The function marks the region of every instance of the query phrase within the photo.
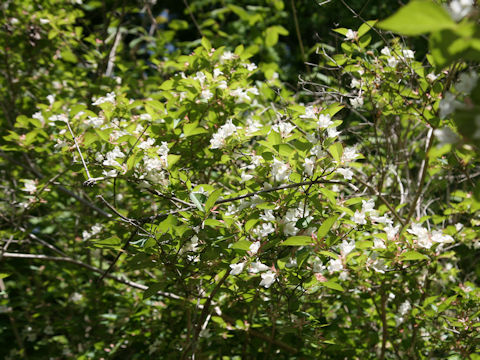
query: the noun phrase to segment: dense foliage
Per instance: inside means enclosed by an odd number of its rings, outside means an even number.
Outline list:
[[[480,336],[480,266],[476,260],[480,249],[479,121],[480,90],[476,65],[480,57],[480,29],[477,10],[471,0],[434,1],[418,0],[393,8],[380,1],[235,1],[197,0],[178,2],[27,0],[2,2],[3,25],[0,40],[0,123],[3,131],[0,140],[0,354],[1,358],[104,359],[108,358],[237,359],[244,358],[477,359]]]

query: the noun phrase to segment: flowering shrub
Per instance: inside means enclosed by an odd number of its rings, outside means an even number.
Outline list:
[[[461,263],[478,249],[478,212],[480,202],[475,192],[478,129],[472,130],[471,116],[476,108],[477,76],[456,53],[441,57],[433,39],[427,65],[397,37],[389,40],[375,26],[409,35],[433,32],[450,41],[444,30],[460,34],[467,21],[455,23],[472,12],[471,2],[453,1],[447,10],[429,1],[416,0],[383,22],[367,21],[356,30],[341,28],[334,30],[343,37],[340,54],[322,50],[319,69],[328,69],[322,77],[327,83],[308,83],[315,98],[305,105],[300,94],[291,93],[270,70],[260,67],[252,59],[256,52],[245,46],[215,48],[205,36],[189,55],[172,54],[157,62],[163,80],[131,90],[133,82],[107,81],[103,88],[77,95],[62,84],[69,97],[53,92],[37,103],[34,111],[17,116],[14,125],[3,139],[1,156],[12,165],[15,183],[2,167],[4,231],[2,292],[17,299],[23,289],[30,298],[41,283],[50,294],[60,280],[63,293],[39,304],[54,313],[60,309],[75,322],[68,326],[39,310],[31,318],[45,317],[42,332],[27,323],[19,329],[7,295],[3,305],[15,334],[16,347],[10,357],[49,348],[57,356],[91,358],[119,355],[124,357],[227,358],[257,356],[352,358],[474,358],[479,339],[480,290],[474,274],[478,267]],[[417,29],[406,20],[418,10],[431,11],[446,24],[429,20]],[[14,278],[20,275],[16,260],[33,278],[16,287]],[[49,260],[40,267],[13,259]],[[276,38],[285,31],[276,27]]]

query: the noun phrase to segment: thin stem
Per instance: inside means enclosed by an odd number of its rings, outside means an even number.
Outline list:
[[[86,164],[81,151],[78,144],[77,140],[73,132],[68,120],[66,120],[66,123],[71,135],[72,136],[76,147],[81,159],[83,165],[86,171],[87,177],[88,178],[87,181],[89,181],[93,178],[90,175],[89,171]]]

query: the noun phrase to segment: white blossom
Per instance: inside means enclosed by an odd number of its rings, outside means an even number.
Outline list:
[[[261,272],[266,271],[270,268],[269,267],[260,262],[253,262],[252,264],[251,262],[250,268],[247,270],[252,273],[257,273]]]
[[[334,259],[336,260],[331,259],[328,264],[327,269],[330,273],[341,271],[343,268],[343,264],[341,260],[342,259]]]
[[[387,62],[388,66],[392,67],[396,67],[398,63],[398,59],[397,59],[394,57],[389,57],[387,60]]]
[[[53,104],[55,101],[55,95],[51,94],[47,96],[47,99],[50,105],[54,105]]]
[[[433,73],[429,73],[426,77],[428,81],[433,82],[439,77]]]
[[[352,216],[352,221],[353,221],[357,224],[361,225],[365,225],[367,223],[365,217],[365,213],[358,210],[356,210],[353,217]]]
[[[305,158],[304,163],[304,167],[305,173],[308,175],[312,177],[315,164],[315,158],[313,157],[309,158]]]
[[[450,144],[454,144],[458,142],[460,139],[458,135],[449,127],[445,126],[440,129],[435,129],[434,131],[434,135],[436,136],[440,143],[440,145]]]
[[[268,288],[272,285],[276,278],[276,274],[274,272],[270,271],[261,274],[262,281],[260,282],[260,286],[265,286],[263,287]]]
[[[351,99],[350,100],[350,104],[351,104],[354,109],[355,107],[355,109],[363,106],[364,102],[363,97],[359,96],[356,97]]]
[[[316,114],[315,109],[313,106],[307,106],[305,109],[305,114],[298,116],[301,118],[311,119],[316,118]]]
[[[464,72],[460,75],[456,84],[455,87],[457,91],[467,94],[470,94],[471,92],[475,87],[477,83],[478,79],[478,74],[474,71],[473,70],[469,72]]]
[[[346,34],[345,35],[345,40],[355,40],[358,34],[357,32],[350,29],[348,29]]]
[[[210,141],[211,145],[210,148],[215,149],[223,147],[227,138],[232,135],[237,131],[237,128],[233,123],[231,119],[229,119],[225,124],[218,129],[217,133],[215,133]]]
[[[151,121],[152,119],[151,115],[147,113],[144,113],[140,115],[140,120],[147,121]]]
[[[236,264],[231,264],[229,265],[232,270],[231,270],[230,274],[233,275],[239,275],[243,270],[245,264],[243,263],[238,263]]]
[[[347,255],[355,249],[355,242],[356,241],[352,240],[349,242],[345,240],[343,240],[341,244],[339,246],[341,253],[345,256]]]
[[[353,171],[348,168],[338,168],[336,171],[343,176],[345,180],[351,180],[354,174]]]
[[[400,226],[398,225],[394,227],[393,227],[390,225],[384,228],[385,233],[386,232],[388,240],[393,240],[396,236],[399,230]]]
[[[253,255],[257,254],[258,251],[261,245],[261,242],[259,241],[255,241],[257,242],[254,242],[250,245],[249,250]]]
[[[384,47],[383,49],[382,47],[381,54],[382,54],[388,57],[392,56],[391,55],[390,49],[388,47]]]
[[[288,122],[280,121],[279,123],[272,126],[272,129],[276,132],[280,134],[282,138],[284,138],[288,137],[295,127],[295,126],[291,124]]]
[[[349,162],[355,160],[359,155],[356,151],[355,147],[346,147],[343,152],[341,161],[344,162]]]
[[[111,93],[106,93],[108,94],[104,97],[101,97],[92,103],[92,105],[100,105],[104,103],[109,102],[113,104],[115,104],[115,98],[116,96],[114,92],[109,92]]]
[[[88,117],[84,122],[87,126],[91,126],[95,128],[97,128],[103,125],[103,119],[99,117],[94,117],[88,116]]]
[[[233,60],[236,56],[235,54],[229,51],[226,51],[221,55],[220,60],[223,62]]]
[[[373,247],[379,249],[386,249],[386,246],[383,240],[379,238],[376,238],[375,236],[373,243],[374,241],[374,243]]]
[[[337,136],[342,132],[338,131],[336,130],[338,129],[330,127],[328,128],[327,129],[327,133],[329,138],[333,138]]]
[[[331,120],[331,116],[327,114],[320,114],[318,118],[317,124],[318,128],[325,129],[334,123]]]
[[[406,59],[413,59],[414,57],[414,52],[412,50],[408,50],[409,49],[405,50],[402,50],[402,54],[405,60]]]
[[[455,111],[455,109],[462,105],[461,104],[458,100],[457,101],[455,95],[450,92],[447,92],[444,98],[440,101],[439,106],[440,114],[439,114],[441,119],[444,119],[449,115]]]
[[[260,219],[264,220],[265,221],[274,221],[276,220],[274,214],[273,215],[273,210],[267,209],[265,209],[263,214],[260,215]]]
[[[207,100],[207,101],[213,97],[213,93],[208,89],[204,89],[206,90],[202,90],[200,95],[201,99]]]
[[[33,180],[27,179],[23,181],[24,183],[24,187],[22,190],[31,194],[35,193],[37,189],[36,184],[37,183]]]
[[[473,8],[473,0],[453,0],[449,5],[448,10],[453,20],[458,21],[460,20],[469,14]]]
[[[448,243],[454,242],[454,241],[453,237],[449,235],[444,235],[441,230],[436,230],[432,232],[432,235],[431,240],[434,242],[443,244]]]
[[[361,81],[355,78],[353,78],[350,85],[353,88],[360,88],[362,84]]]
[[[399,310],[400,315],[402,316],[406,315],[411,308],[411,305],[409,301],[407,299],[405,302],[400,305]]]
[[[263,223],[263,224],[256,227],[252,230],[252,233],[256,236],[262,238],[267,236],[275,231],[275,229],[271,223]]]
[[[289,174],[290,173],[288,164],[281,162],[275,158],[273,159],[272,168],[272,174],[275,180],[280,182],[283,181],[288,178]]]

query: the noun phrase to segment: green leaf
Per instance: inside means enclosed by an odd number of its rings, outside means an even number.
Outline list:
[[[331,281],[327,281],[327,282],[322,283],[322,285],[331,289],[343,292],[344,291],[345,291],[343,287],[339,284],[335,282]]]
[[[322,239],[326,236],[328,232],[331,228],[337,219],[339,215],[335,215],[325,220],[319,228],[317,232],[317,238],[318,240]]]
[[[212,48],[212,46],[209,40],[205,37],[203,37],[201,41],[201,43],[205,50],[210,51]]]
[[[341,143],[337,142],[329,146],[328,150],[334,159],[335,161],[340,162],[343,152],[343,147]]]
[[[457,25],[451,18],[447,11],[440,5],[430,0],[415,0],[400,9],[393,15],[381,22],[377,25],[379,28],[392,31],[399,34],[408,35],[418,35],[446,29],[452,29]]]
[[[231,247],[232,249],[236,249],[248,251],[252,243],[246,240],[241,240],[232,244]]]
[[[106,239],[94,241],[92,241],[94,247],[103,248],[117,249],[121,247],[121,241],[117,236],[113,236]]]
[[[211,210],[215,204],[215,203],[219,197],[221,195],[222,191],[221,189],[218,189],[213,192],[210,195],[205,203],[205,211],[207,212]]]
[[[157,283],[156,283],[154,284],[153,284],[146,289],[143,294],[143,300],[145,300],[154,295],[158,293],[162,288],[161,284]]]
[[[313,242],[311,237],[307,236],[294,236],[290,237],[286,240],[284,242],[280,243],[280,245],[285,246],[299,246],[312,245]]]
[[[429,259],[428,256],[427,256],[416,251],[408,251],[402,255],[402,259],[405,260],[422,260]]]
[[[191,192],[189,196],[193,203],[199,210],[203,212],[204,211],[204,207],[201,200],[204,195],[199,193]]]
[[[2,273],[0,273],[0,279],[2,279],[6,278],[12,274]]]
[[[362,24],[357,31],[359,39],[361,37],[371,30],[373,27],[378,21],[379,20],[371,20]]]

